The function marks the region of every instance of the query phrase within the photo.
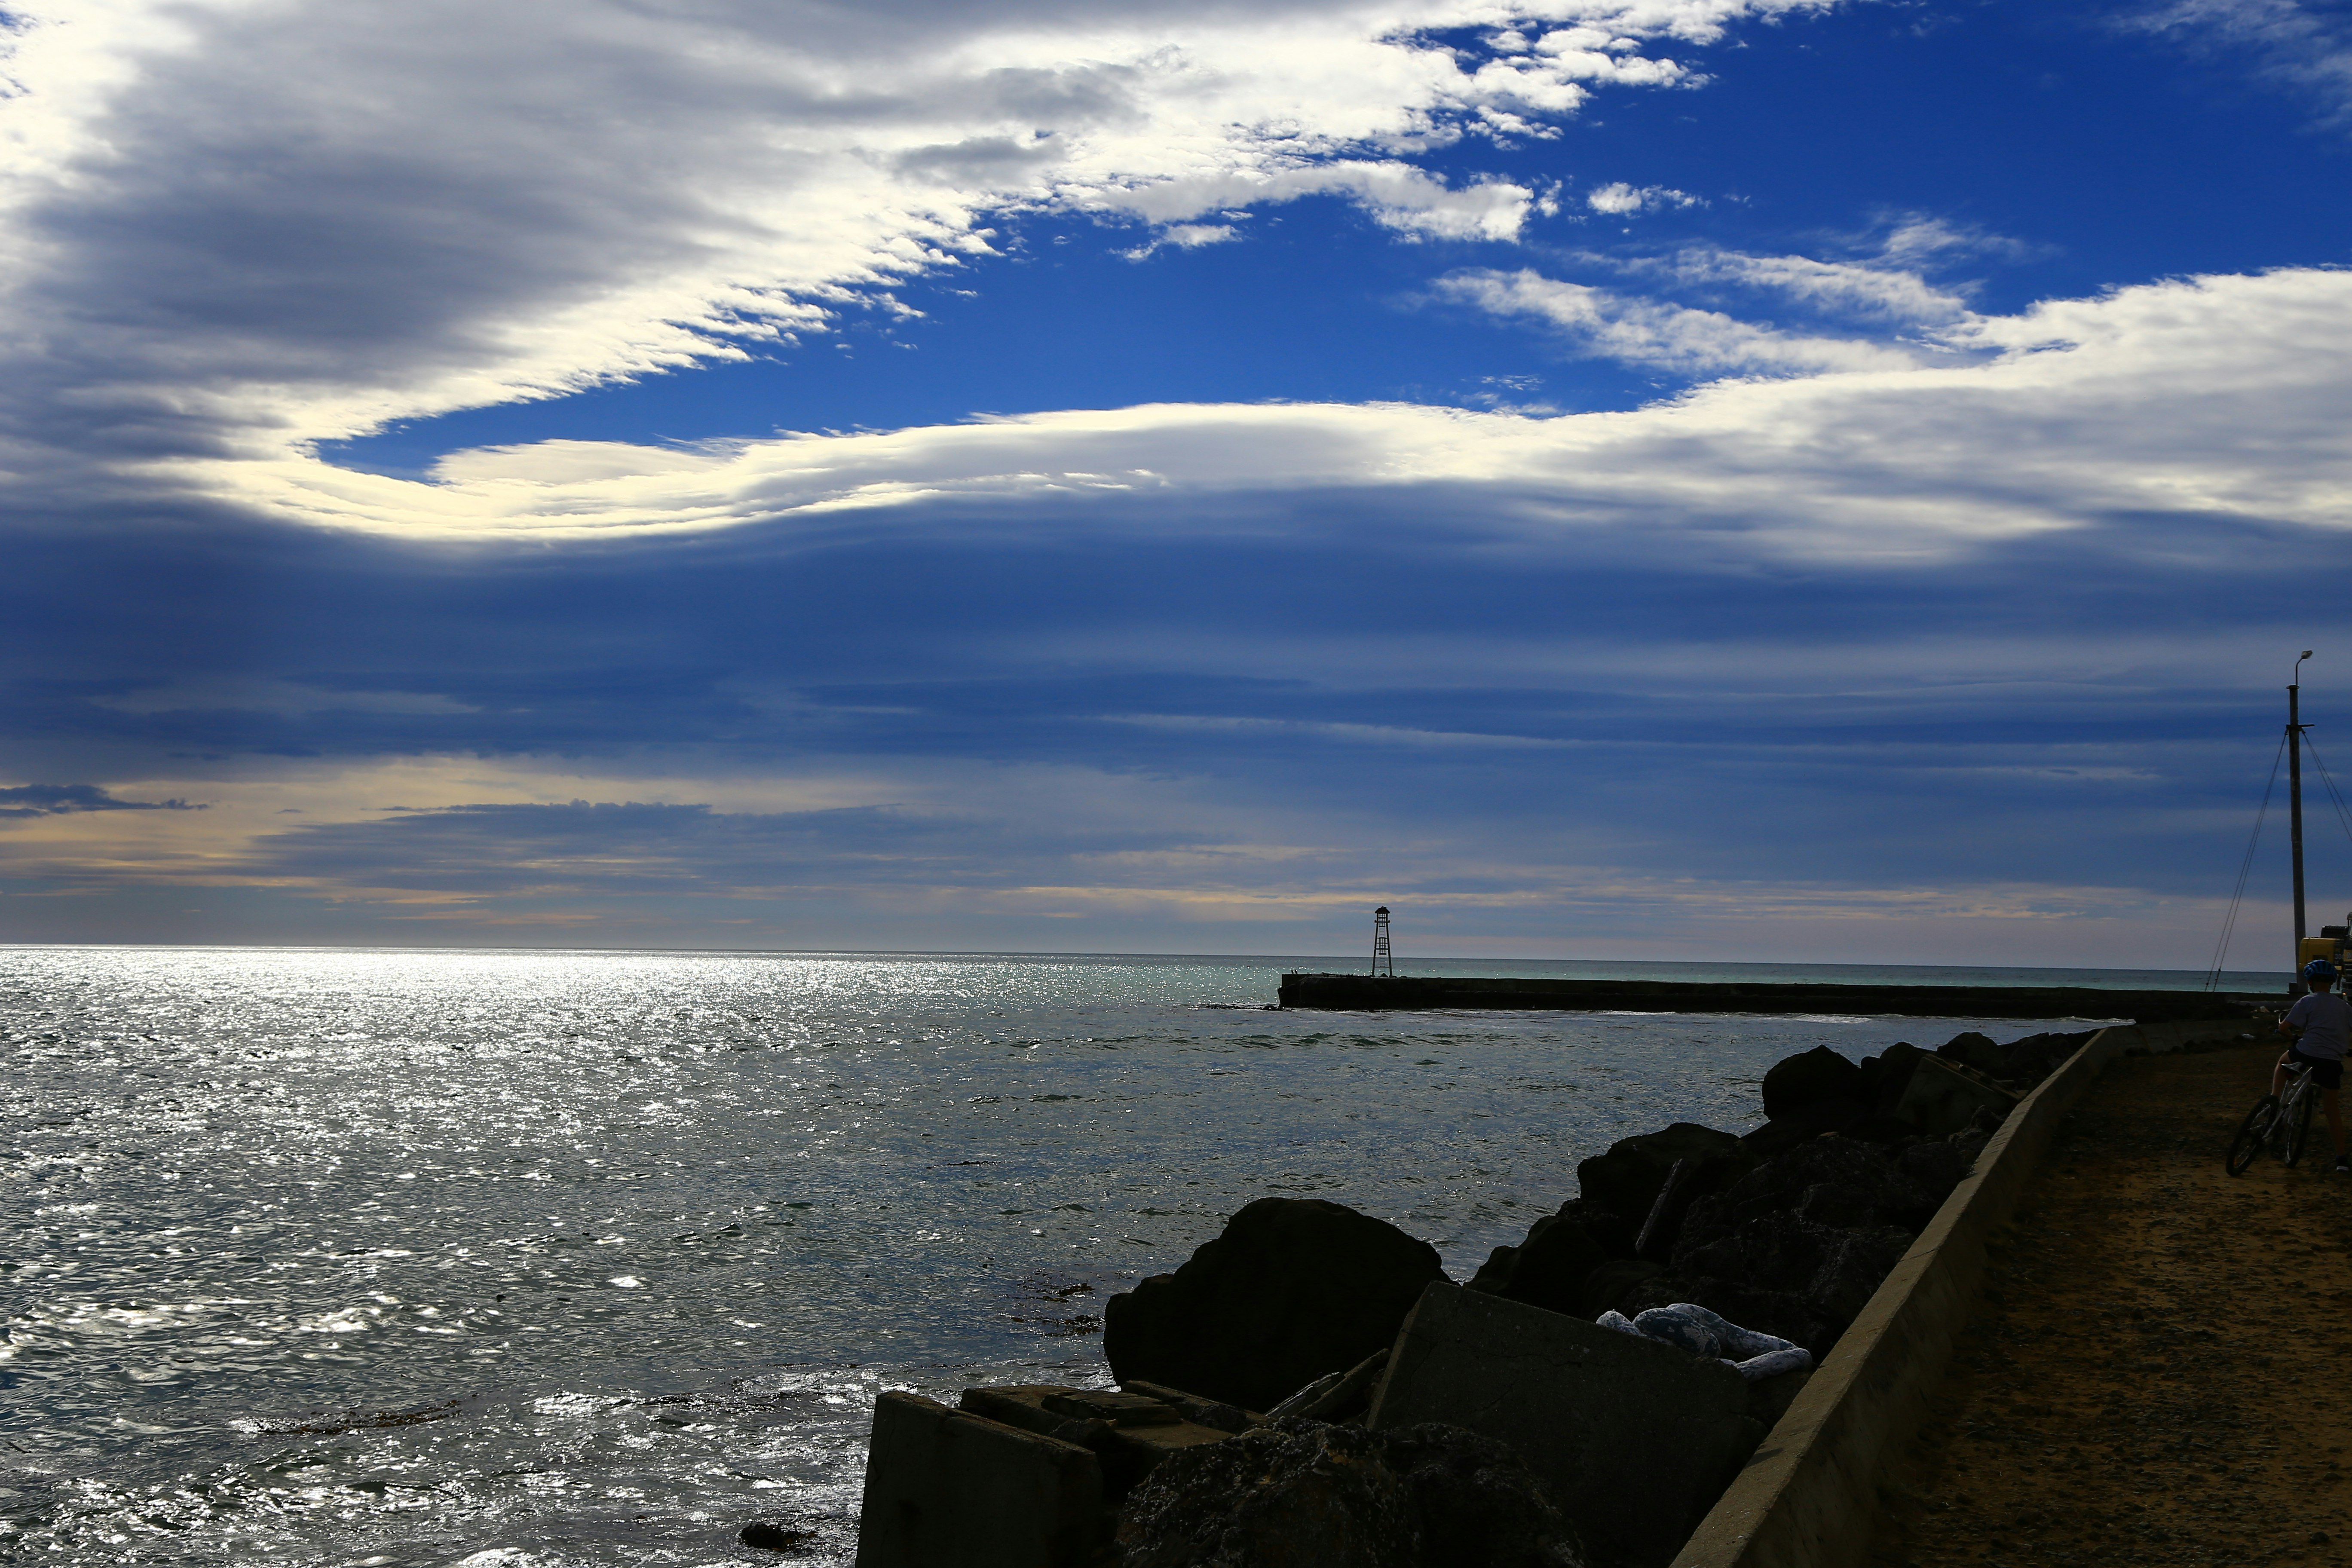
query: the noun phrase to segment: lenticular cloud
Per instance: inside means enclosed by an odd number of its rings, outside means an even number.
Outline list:
[[[256,457],[412,416],[540,395],[740,352],[761,338],[823,332],[834,310],[989,248],[992,213],[1059,205],[1164,229],[1236,205],[1336,190],[1401,232],[1510,237],[1542,195],[1503,180],[1451,186],[1413,164],[1419,152],[1472,135],[1549,135],[1595,90],[1672,88],[1690,74],[1673,52],[1712,42],[1739,18],[1817,7],[1822,0],[1624,0],[1120,6],[824,4],[645,6],[598,0],[425,0],[397,7],[56,0],[18,20],[0,126],[9,149],[0,289],[0,418],[15,448],[116,463],[164,454]]]
[[[1465,540],[1509,538],[1527,547],[1592,549],[1610,540],[1703,538],[1712,557],[1923,563],[2021,538],[2166,516],[2340,528],[2340,497],[2352,482],[2352,394],[2340,371],[2352,348],[2352,272],[2307,268],[2142,286],[2006,317],[1970,316],[1948,329],[1967,354],[1916,359],[1878,350],[1851,367],[1815,363],[1808,375],[1733,377],[1643,410],[1546,417],[1407,405],[1175,405],[1053,413],[884,433],[709,443],[696,449],[562,441],[452,454],[429,485],[348,471],[300,458],[184,466],[180,483],[289,518],[415,536],[562,538],[791,521],[816,538],[855,518],[865,531],[949,529],[968,539],[975,519],[1013,501],[1026,532],[1109,529],[1129,502],[1150,500],[1159,530],[1232,530],[1236,498],[1318,490],[1470,495],[1435,509]],[[1623,313],[1614,326],[1631,333],[1645,323]],[[1756,346],[1732,331],[1721,352]]]

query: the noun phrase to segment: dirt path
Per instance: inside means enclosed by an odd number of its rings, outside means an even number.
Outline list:
[[[2266,1157],[2241,1179],[2225,1175],[2220,1156],[2244,1110],[2265,1089],[2273,1049],[2119,1060],[2108,1068],[2058,1140],[1991,1260],[1985,1297],[1886,1505],[1872,1560],[1874,1564],[2021,1568],[2025,1564],[2352,1563],[2352,1179],[2332,1176],[2325,1124],[2315,1121],[2312,1152],[2293,1171]]]

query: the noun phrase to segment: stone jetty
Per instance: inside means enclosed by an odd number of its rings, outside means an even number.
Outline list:
[[[1291,972],[1280,976],[1277,997],[1284,1008],[1347,1011],[1467,1009],[1789,1014],[1852,1014],[1897,1016],[2062,1019],[2128,1018],[2141,1023],[2235,1019],[2255,1006],[2277,1004],[2276,996],[2176,990],[2133,991],[2099,988],[1738,982],[1717,983],[1513,977],[1400,976]]]

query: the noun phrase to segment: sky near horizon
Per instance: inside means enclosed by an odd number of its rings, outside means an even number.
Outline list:
[[[2272,768],[2295,654],[2318,757],[2352,790],[2352,6],[2316,0],[1258,0],[1257,4],[425,0],[394,8],[253,0],[36,0],[0,16],[0,489],[7,714],[0,768],[0,940],[1302,953],[1357,952],[1384,902],[1405,955],[2205,967]],[[2231,965],[2285,967],[2285,839],[2273,805]],[[2315,777],[2306,797],[2315,925],[2352,905],[2352,828]]]

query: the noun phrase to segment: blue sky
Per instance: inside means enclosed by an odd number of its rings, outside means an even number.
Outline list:
[[[63,4],[15,14],[0,193],[0,525],[7,528],[0,939],[1347,952],[1385,901],[1407,953],[2203,966],[2263,784],[2296,651],[2321,755],[2352,703],[2352,644],[2332,637],[2352,500],[2352,11],[2273,0],[2099,5],[1686,0],[1293,4],[1253,6],[423,5],[404,11]],[[2352,841],[2314,791],[2314,895],[2331,920],[2352,897]],[[2284,843],[2273,833],[2234,963],[2284,949]]]

